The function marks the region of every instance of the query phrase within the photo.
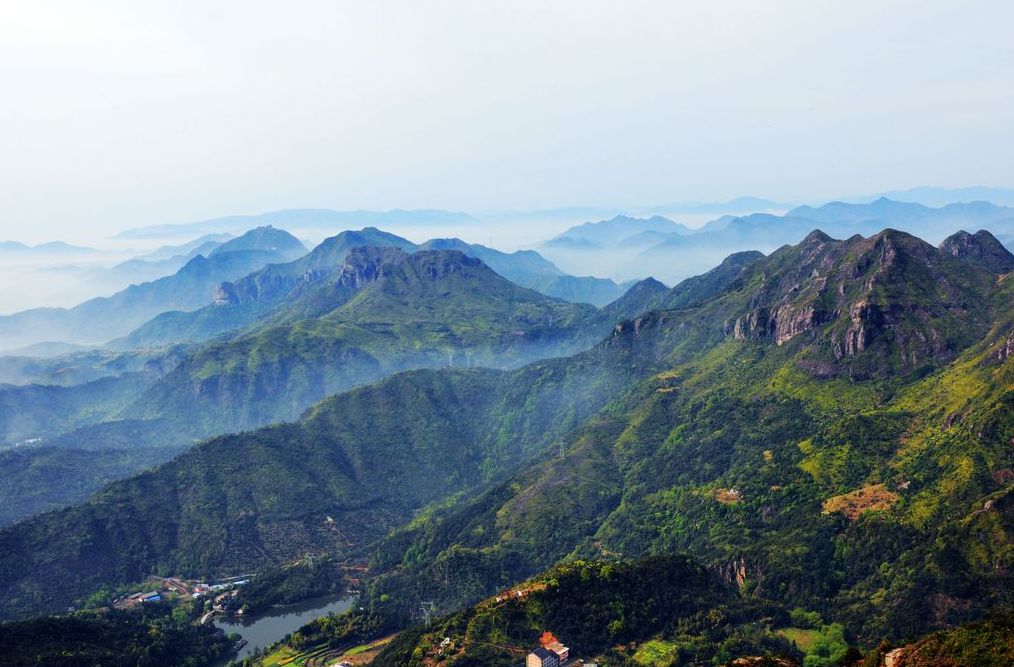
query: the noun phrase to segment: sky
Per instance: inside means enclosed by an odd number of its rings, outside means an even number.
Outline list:
[[[436,2],[398,1],[77,2],[0,0],[0,237],[36,242],[108,235],[126,228],[296,207],[348,209],[432,208],[477,211],[573,206],[634,206],[758,195],[792,202],[920,186],[1014,185],[1014,38],[1014,4],[1006,0],[884,0],[584,1]]]

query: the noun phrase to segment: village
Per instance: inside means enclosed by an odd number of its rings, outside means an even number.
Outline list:
[[[211,608],[201,619],[201,623],[207,623],[216,614],[235,613],[240,616],[243,612],[242,608],[234,609],[232,602],[241,587],[250,582],[250,574],[224,579],[216,583],[208,583],[201,581],[184,580],[176,577],[165,577],[151,576],[145,581],[146,587],[141,591],[122,596],[112,601],[115,609],[128,609],[143,604],[166,601],[211,598],[212,602]]]

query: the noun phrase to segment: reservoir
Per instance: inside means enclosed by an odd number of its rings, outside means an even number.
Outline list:
[[[329,596],[269,610],[254,617],[216,617],[214,623],[228,634],[235,633],[241,636],[247,642],[231,660],[239,660],[249,656],[258,648],[266,647],[298,629],[313,619],[333,613],[341,613],[349,609],[355,601],[354,597]]]

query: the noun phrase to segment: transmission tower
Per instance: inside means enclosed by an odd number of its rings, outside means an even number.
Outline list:
[[[431,601],[424,601],[419,604],[425,620],[426,626],[429,627],[431,623],[432,617],[436,610],[435,602]]]

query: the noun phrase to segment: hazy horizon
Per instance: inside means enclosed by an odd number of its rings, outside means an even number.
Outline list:
[[[290,208],[373,209],[528,210],[570,206],[633,207],[684,201],[722,201],[746,194],[786,201],[814,201],[917,186],[1009,185],[996,179],[1014,172],[1014,128],[1007,113],[1014,99],[1014,50],[1008,37],[1014,6],[998,1],[961,5],[948,2],[758,3],[741,1],[688,6],[669,3],[514,3],[500,8],[461,2],[434,6],[306,2],[281,10],[269,3],[7,3],[0,11],[0,81],[8,102],[0,106],[1,237],[33,242],[110,236],[123,229]]]

